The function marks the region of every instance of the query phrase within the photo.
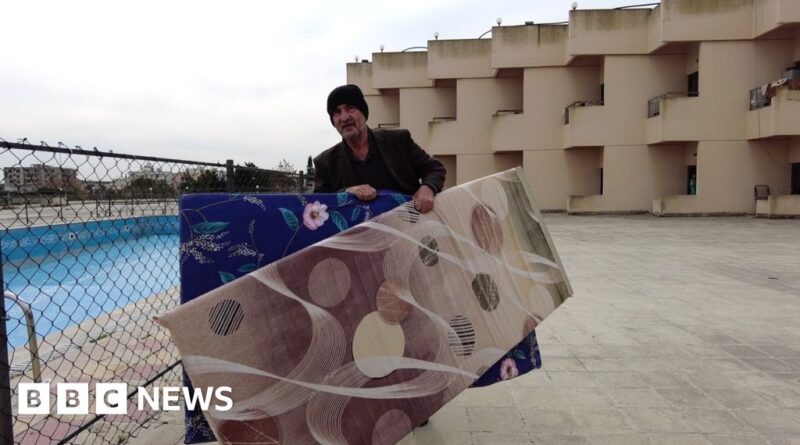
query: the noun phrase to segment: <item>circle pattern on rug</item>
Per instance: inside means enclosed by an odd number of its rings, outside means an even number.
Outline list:
[[[392,409],[383,414],[376,423],[373,430],[372,441],[372,445],[392,445],[400,441],[408,432],[412,430],[412,422],[406,413],[397,409]]]
[[[481,204],[477,204],[473,209],[471,215],[471,229],[473,238],[480,248],[491,254],[496,254],[500,251],[503,241],[503,234],[502,229],[494,213],[487,207]]]
[[[447,335],[448,339],[448,345],[452,353],[459,356],[469,356],[474,352],[476,340],[475,339],[475,331],[473,326],[469,319],[461,315],[457,315],[449,321],[450,327],[456,332],[454,333],[449,331]]]
[[[353,356],[356,367],[365,375],[371,378],[380,378],[388,375],[395,370],[395,363],[392,358],[399,358],[403,356],[405,348],[405,338],[402,328],[398,325],[392,325],[384,322],[376,310],[363,318],[356,329],[353,339],[352,348]]]
[[[428,248],[420,247],[418,248],[420,260],[427,266],[431,267],[438,264],[439,258],[438,254],[439,250],[438,243],[433,237],[429,236],[422,237],[421,243]]]
[[[412,305],[398,296],[406,288],[401,281],[395,278],[389,278],[381,284],[376,295],[376,304],[379,315],[383,321],[391,325],[395,325],[400,323],[407,318],[412,308]]]
[[[332,307],[338,304],[345,298],[349,291],[351,286],[351,281],[350,272],[347,267],[341,260],[334,258],[326,258],[315,265],[310,274],[308,280],[308,291],[312,301],[321,306],[326,307]]]
[[[483,273],[477,273],[472,282],[472,290],[482,309],[486,311],[492,311],[496,309],[499,303],[499,292],[496,284],[490,275]]]
[[[208,321],[211,331],[220,336],[227,336],[237,331],[241,325],[244,315],[244,311],[240,303],[234,300],[228,299],[219,302],[212,307],[209,313],[209,317]]]

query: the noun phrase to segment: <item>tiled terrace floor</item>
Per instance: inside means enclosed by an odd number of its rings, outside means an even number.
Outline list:
[[[416,430],[402,444],[706,444],[800,444],[800,221],[726,218],[584,217],[547,214],[546,219],[576,294],[537,330],[544,361],[543,369],[494,387],[466,391],[432,418],[428,426]],[[182,443],[182,414],[164,413],[129,444]]]

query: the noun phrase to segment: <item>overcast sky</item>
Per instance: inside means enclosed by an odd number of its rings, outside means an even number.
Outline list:
[[[357,56],[370,59],[383,43],[387,52],[423,45],[438,31],[441,39],[476,38],[502,18],[503,25],[515,25],[530,20],[540,23],[565,21],[572,0],[361,1],[158,1],[140,0],[135,2],[61,0],[4,2],[0,6],[3,28],[0,40],[0,137],[13,142],[25,137],[34,142],[43,141],[128,153],[216,162],[231,158],[240,164],[249,161],[265,168],[275,167],[284,158],[299,168],[305,167],[305,159],[339,141],[325,111],[325,99],[331,88],[346,82],[346,64]],[[610,0],[578,0],[580,9],[597,9],[645,2]]]

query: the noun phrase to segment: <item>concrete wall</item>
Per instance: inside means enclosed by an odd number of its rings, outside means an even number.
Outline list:
[[[378,90],[373,88],[372,83],[373,65],[370,63],[357,62],[359,63],[347,63],[346,67],[347,73],[347,81],[348,83],[357,85],[365,95],[377,95],[381,93]]]
[[[787,23],[795,23],[800,22],[800,3],[795,0],[757,0],[755,3],[754,15],[755,27],[755,35],[760,36],[774,30]]]
[[[707,41],[748,39],[752,38],[754,33],[753,0],[663,0],[661,4],[662,22],[663,29],[662,40],[667,42],[674,41]]]
[[[433,79],[479,78],[494,77],[494,71],[491,66],[491,39],[464,39],[462,40],[438,40],[428,41],[428,78]]]
[[[799,62],[800,62],[800,32],[796,28],[795,33],[795,35],[793,47],[793,55],[792,57],[794,61]]]
[[[651,13],[650,9],[608,10],[586,10],[581,9],[569,11],[569,45],[568,50],[570,55],[644,54],[648,52],[648,26]]]
[[[458,79],[456,89],[456,121],[446,122],[434,122],[430,127],[430,147],[432,152],[438,154],[477,154],[491,152],[491,129],[493,117],[497,110],[512,109],[521,109],[523,105],[522,96],[522,84],[518,79],[510,78],[490,78],[486,79]]]
[[[788,144],[769,147],[761,143],[742,141],[700,141],[698,145],[698,173],[697,192],[705,212],[755,213],[754,185],[768,184],[772,193],[787,194],[789,185]]]
[[[684,69],[685,56],[675,55],[663,56],[606,56],[605,61],[605,102],[603,106],[594,106],[573,108],[570,113],[570,124],[564,128],[564,147],[600,145],[627,145],[646,144],[647,101],[651,98],[667,92],[679,90],[685,82]]]
[[[365,96],[369,109],[369,114],[368,123],[370,127],[377,127],[382,124],[399,124],[400,120],[399,115],[399,95],[369,95]]]
[[[793,39],[781,39],[779,40],[773,40],[755,41],[755,57],[756,81],[752,88],[780,79],[787,68],[793,65],[795,61],[793,52],[795,43]]]
[[[562,146],[562,132],[564,124],[564,108],[575,101],[598,101],[600,97],[599,81],[599,67],[581,66],[579,67],[570,67],[526,69],[524,73],[524,101],[523,105],[526,125],[523,138],[530,142],[529,149],[548,149]]]
[[[399,90],[399,119],[400,127],[408,129],[417,143],[422,147],[429,151],[429,122],[436,117],[456,117],[456,92],[454,87],[436,87],[434,88],[403,88]]]
[[[523,165],[523,158],[522,153],[505,153],[501,154],[483,154],[457,155],[457,173],[458,183],[462,183],[481,178],[488,175]]]
[[[685,155],[683,147],[652,147],[634,146],[608,146],[603,149],[603,172],[604,176],[602,196],[591,196],[587,198],[573,198],[570,202],[569,211],[573,213],[596,212],[647,212],[651,210],[654,197],[669,194],[678,194],[684,190],[685,166]],[[638,167],[634,169],[629,168],[632,164]]]
[[[491,52],[491,67],[496,68],[508,68],[527,67],[560,66],[564,64],[567,54],[568,31],[566,25],[523,25],[519,26],[492,27]]]
[[[445,183],[443,188],[448,188],[454,186],[458,184],[457,175],[457,156],[451,156],[443,155],[441,156],[436,156],[436,160],[437,159],[442,162],[445,167],[447,171]]]
[[[372,83],[374,88],[397,88],[428,87],[433,86],[433,81],[427,77],[427,52],[422,52],[417,51],[413,52],[373,53],[373,76]]]
[[[789,163],[800,163],[800,138],[792,138],[789,143]]]

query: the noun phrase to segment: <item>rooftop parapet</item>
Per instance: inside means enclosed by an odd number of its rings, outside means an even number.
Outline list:
[[[800,23],[800,3],[796,0],[758,0],[755,4],[754,14],[755,24],[755,36],[759,37],[777,30],[787,25],[792,24]]]
[[[607,9],[603,10],[572,10],[569,14],[569,52],[570,56],[591,55],[634,54],[645,54],[649,53],[648,44],[648,27],[649,17],[653,12],[649,9]]]
[[[347,73],[347,82],[359,86],[359,87],[365,95],[379,95],[380,93],[377,89],[373,88],[373,83],[372,79],[373,75],[373,64],[368,62],[351,62],[346,65]]]
[[[429,87],[433,86],[433,81],[428,78],[428,53],[424,51],[415,51],[413,52],[403,52],[373,53],[372,83],[375,88],[380,89],[396,88]]]
[[[494,77],[495,71],[491,65],[491,58],[492,44],[490,39],[464,39],[460,40],[434,40],[428,41],[428,78],[433,79],[478,78]]]
[[[665,42],[688,41],[743,40],[752,38],[754,34],[754,0],[663,0],[661,6],[663,32],[661,40]]]
[[[555,66],[560,66],[565,64],[567,53],[568,32],[567,25],[543,25],[534,25],[492,27],[491,52],[491,66],[496,69],[503,68]]]

